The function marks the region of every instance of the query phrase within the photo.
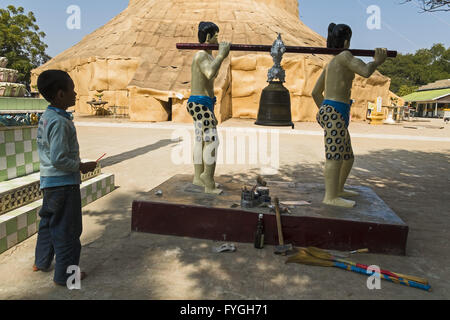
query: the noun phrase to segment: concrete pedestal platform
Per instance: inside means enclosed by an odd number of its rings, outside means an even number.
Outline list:
[[[275,214],[270,212],[269,208],[253,208],[249,209],[240,207],[241,189],[244,185],[251,186],[254,181],[240,181],[227,177],[217,177],[216,181],[224,191],[223,195],[216,196],[203,193],[203,188],[192,185],[192,175],[176,175],[134,202],[132,208],[132,231],[233,242],[253,243],[259,213],[264,215],[265,244],[278,245],[278,238]],[[290,243],[296,246],[314,246],[326,249],[343,250],[353,250],[367,247],[372,252],[405,255],[408,227],[369,187],[348,187],[348,189],[356,191],[361,195],[353,198],[358,203],[353,209],[347,209],[323,205],[324,184],[268,181],[271,197],[278,196],[281,201],[308,201],[309,205],[290,207],[291,214],[282,214],[283,235],[286,243]],[[164,193],[160,196],[155,194],[158,189]]]

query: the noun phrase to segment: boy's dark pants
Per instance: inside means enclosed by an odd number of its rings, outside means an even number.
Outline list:
[[[81,247],[80,238],[82,231],[81,194],[79,185],[67,186],[43,189],[44,194],[42,207],[39,214],[41,218],[35,254],[35,265],[42,270],[48,269],[51,265],[54,255],[56,255],[54,281],[60,284],[65,285],[68,278],[72,274],[67,274],[67,268],[72,265],[79,266]]]

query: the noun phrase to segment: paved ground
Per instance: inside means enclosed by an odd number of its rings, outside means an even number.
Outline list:
[[[175,164],[172,158],[180,145],[189,141],[171,140],[184,132],[185,125],[159,124],[137,124],[126,121],[97,118],[76,118],[78,134],[83,158],[96,159],[105,152],[109,154],[102,162],[104,172],[115,173],[117,190],[84,208],[81,267],[90,275],[82,284],[82,291],[72,291],[53,285],[51,273],[33,273],[31,269],[37,235],[0,255],[0,299],[450,299],[449,227],[450,223],[450,125],[444,126],[442,120],[407,123],[399,125],[374,127],[364,123],[352,123],[350,128],[357,160],[348,183],[371,187],[410,227],[406,256],[363,254],[353,257],[357,262],[379,265],[383,268],[428,278],[433,288],[431,293],[382,281],[382,290],[367,290],[366,277],[342,270],[293,264],[284,265],[285,257],[274,256],[272,246],[257,251],[251,244],[237,244],[237,252],[218,254],[210,252],[212,247],[221,243],[210,241],[130,232],[132,201],[175,174],[192,172],[192,166],[187,164]],[[323,140],[320,127],[314,123],[297,123],[295,132],[284,128],[279,134],[280,168],[277,179],[311,182],[322,181],[323,159]],[[260,172],[258,164],[221,164],[217,170],[217,175],[231,175],[251,179]],[[253,127],[251,120],[229,120],[220,127]],[[228,144],[226,135],[221,143]]]

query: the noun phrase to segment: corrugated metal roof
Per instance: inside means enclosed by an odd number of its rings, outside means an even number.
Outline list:
[[[412,93],[403,97],[402,97],[405,101],[410,102],[421,102],[434,101],[439,99],[448,95],[450,95],[450,88],[445,89],[432,90],[424,91],[420,91]]]

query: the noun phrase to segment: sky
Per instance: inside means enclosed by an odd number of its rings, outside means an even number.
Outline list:
[[[429,48],[436,43],[443,43],[446,47],[450,47],[450,12],[430,13],[420,13],[420,8],[416,2],[401,4],[404,0],[299,0],[300,19],[309,27],[324,37],[327,37],[327,29],[330,22],[348,24],[353,30],[351,49],[373,49],[377,47],[383,47],[403,53],[412,53],[422,48]],[[53,57],[81,41],[84,37],[105,24],[127,7],[129,0],[0,0],[0,7],[4,8],[9,5],[22,6],[27,12],[31,11],[36,15],[38,27],[47,34],[43,41],[48,45],[47,54]],[[66,13],[71,4],[80,7],[80,28],[67,28],[67,21],[74,12]],[[373,10],[367,12],[368,8]]]

